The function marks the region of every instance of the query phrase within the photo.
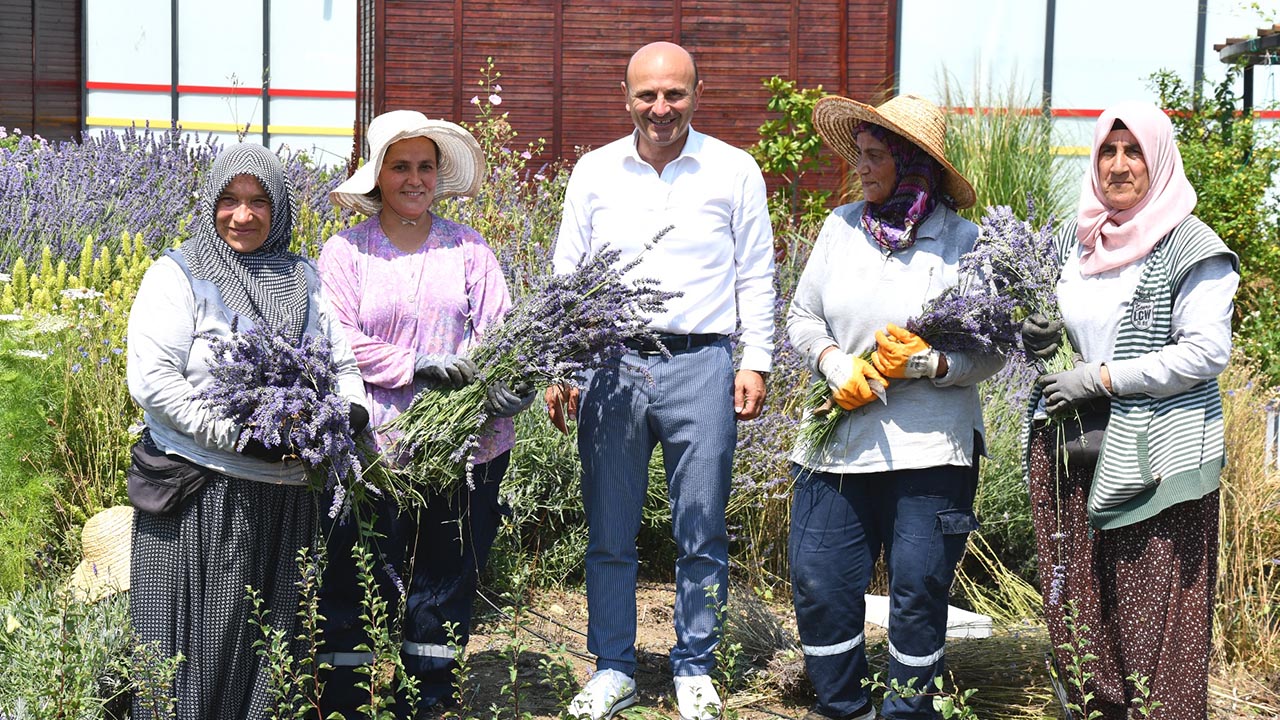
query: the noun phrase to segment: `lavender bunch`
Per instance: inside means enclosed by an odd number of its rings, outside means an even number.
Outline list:
[[[340,395],[336,369],[332,361],[330,341],[324,335],[304,335],[297,346],[275,331],[258,327],[239,333],[234,322],[229,339],[211,338],[211,351],[221,361],[209,369],[214,383],[193,395],[196,400],[208,402],[218,417],[230,419],[243,428],[236,447],[241,451],[251,438],[270,448],[285,447],[287,456],[299,457],[311,471],[322,470],[326,478],[326,489],[340,488],[330,516],[336,516],[345,495],[342,484],[349,478],[359,481],[363,472],[351,433],[348,402]]]
[[[990,207],[981,220],[979,236],[973,248],[959,259],[960,283],[948,288],[926,304],[920,314],[908,320],[905,327],[940,351],[1011,355],[1021,351],[1020,330],[1022,319],[1037,311],[1057,318],[1056,285],[1059,272],[1052,220],[1037,225],[1035,204],[1029,198],[1027,219],[1019,219],[1009,206]],[[810,387],[808,405],[811,409],[799,431],[799,441],[814,452],[820,451],[833,435],[836,426],[848,412],[833,403],[825,383],[819,380]],[[863,354],[864,359],[869,359],[875,347]]]
[[[454,489],[465,468],[468,482],[476,448],[489,431],[490,421],[483,408],[488,388],[496,383],[568,384],[580,381],[588,370],[613,365],[626,351],[626,341],[643,340],[657,344],[657,336],[647,325],[647,316],[663,311],[667,300],[680,294],[659,290],[657,280],[626,278],[643,260],[644,253],[619,266],[620,251],[606,245],[583,259],[573,271],[564,275],[544,274],[532,280],[530,291],[519,299],[499,324],[488,329],[470,355],[481,372],[475,382],[458,389],[419,393],[407,410],[387,426],[394,438],[390,455],[410,458],[403,468],[407,481],[446,491]],[[644,247],[647,251],[669,231],[669,227],[661,231]],[[413,492],[405,487],[405,495],[412,498]]]

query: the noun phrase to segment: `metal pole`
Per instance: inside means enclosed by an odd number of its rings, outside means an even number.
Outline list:
[[[171,12],[171,80],[170,84],[171,106],[171,125],[176,131],[179,121],[179,96],[178,92],[179,72],[179,0],[171,0],[170,6]]]
[[[270,114],[270,106],[269,91],[270,83],[269,68],[270,64],[271,6],[270,0],[263,0],[263,7],[262,66],[261,85],[262,124],[262,143],[264,147],[270,147],[270,134],[269,130]]]
[[[1044,50],[1042,77],[1042,112],[1047,116],[1051,116],[1052,103],[1054,43],[1055,35],[1056,9],[1056,0],[1047,0],[1046,7]]]
[[[1203,92],[1204,72],[1204,63],[1207,17],[1207,0],[1199,0],[1198,2],[1195,50],[1195,60],[1193,82],[1193,100],[1198,110]]]

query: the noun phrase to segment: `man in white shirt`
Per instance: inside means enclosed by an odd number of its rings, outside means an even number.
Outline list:
[[[637,537],[648,483],[648,465],[654,446],[662,444],[677,551],[675,621],[677,641],[669,654],[681,718],[717,718],[722,704],[710,680],[719,629],[712,603],[725,604],[728,584],[728,537],[725,522],[737,421],[757,418],[765,400],[765,375],[771,368],[774,329],[773,240],[762,173],[748,154],[690,128],[703,89],[692,55],[677,45],[661,42],[641,47],[630,60],[622,87],[636,131],[580,158],[569,181],[553,263],[556,272],[565,272],[605,244],[621,250],[620,264],[646,253],[630,277],[656,279],[664,290],[682,292],[649,322],[671,355],[637,344],[620,360],[618,368],[593,372],[580,396],[577,388],[549,387],[546,396],[551,421],[564,432],[566,418],[578,418],[578,445],[583,464],[582,490],[589,529],[586,572],[589,613],[588,649],[597,656],[597,671],[569,707],[570,717],[607,718],[635,702]],[[735,374],[730,337],[740,325],[742,352]],[[651,240],[669,225],[671,229],[655,245]]]

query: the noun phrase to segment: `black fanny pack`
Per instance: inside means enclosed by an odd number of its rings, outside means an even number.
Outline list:
[[[1055,445],[1058,449],[1059,460],[1072,470],[1090,470],[1096,467],[1099,460],[1101,448],[1110,416],[1110,402],[1105,398],[1099,398],[1088,404],[1077,407],[1077,415],[1070,415],[1059,421],[1060,435]]]
[[[132,461],[127,471],[127,491],[130,502],[136,509],[155,514],[168,514],[176,511],[186,499],[199,490],[214,472],[180,456],[163,453],[154,443],[148,430],[144,429],[141,437],[131,448]]]

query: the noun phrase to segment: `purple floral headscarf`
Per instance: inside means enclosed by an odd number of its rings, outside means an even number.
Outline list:
[[[866,131],[888,147],[896,168],[897,184],[892,194],[885,202],[878,204],[867,202],[864,207],[863,224],[885,253],[907,249],[914,244],[916,238],[915,227],[935,209],[937,202],[934,191],[941,184],[942,172],[940,164],[916,144],[881,126],[864,122],[854,128],[853,136]]]

